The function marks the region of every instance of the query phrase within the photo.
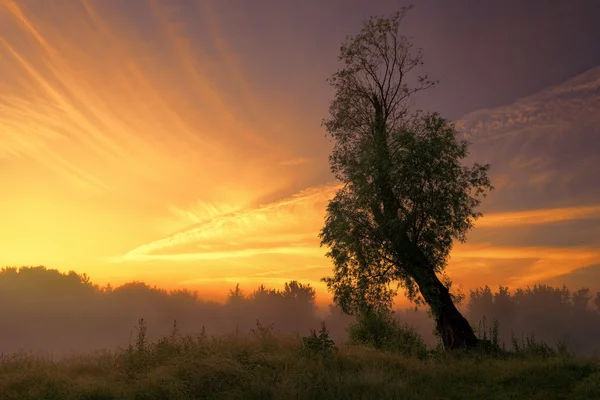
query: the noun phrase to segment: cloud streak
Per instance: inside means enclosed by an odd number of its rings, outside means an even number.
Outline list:
[[[326,87],[313,93],[322,72],[331,68],[307,56],[313,40],[300,40],[289,55],[278,52],[300,33],[301,22],[290,31],[277,16],[297,14],[277,4],[278,15],[266,16],[261,12],[231,14],[217,2],[146,1],[128,2],[85,0],[55,3],[30,0],[0,0],[0,176],[3,193],[0,203],[0,263],[56,264],[48,266],[86,271],[99,280],[151,277],[166,286],[239,281],[281,283],[288,278],[316,282],[332,268],[318,239],[327,203],[339,186],[327,171],[326,144],[318,127],[317,100],[331,96]],[[502,246],[502,236],[536,227],[550,231],[562,223],[594,221],[600,216],[597,155],[599,151],[600,67],[556,86],[502,107],[476,111],[465,116],[457,125],[472,143],[472,159],[491,163],[496,191],[483,203],[485,216],[477,222],[474,234],[485,232],[485,240],[454,248],[450,267],[457,280],[470,283],[523,282],[569,272],[573,268],[599,262],[593,246],[536,246],[532,237],[518,246]],[[273,22],[269,29],[283,32],[273,43],[263,40],[267,34],[251,31],[252,24],[267,20]],[[304,10],[311,19],[328,21],[329,15]],[[248,32],[236,31],[239,21],[245,21]],[[572,229],[574,244],[581,233]],[[312,99],[302,109],[300,99]],[[305,69],[314,67],[316,72],[309,76]],[[320,36],[315,30],[307,38]]]
[[[509,212],[491,213],[478,220],[475,224],[478,228],[492,228],[514,226],[548,224],[564,221],[568,221],[584,219],[593,219],[600,218],[600,206],[583,206],[581,207],[572,207],[532,210],[528,210],[516,212]]]
[[[297,254],[322,254],[318,247],[317,234],[323,221],[323,216],[328,200],[332,198],[340,185],[336,183],[307,189],[273,203],[242,211],[231,212],[215,216],[211,219],[199,223],[165,238],[142,245],[130,251],[118,260],[127,260],[157,258],[177,260],[198,259],[208,258],[213,259],[246,256],[268,253]],[[204,251],[197,253],[181,252],[189,245],[194,244],[204,247]],[[168,251],[173,249],[180,249],[174,254],[154,254],[160,251]],[[192,212],[192,219],[202,220]],[[221,248],[221,251],[212,252],[211,250]],[[289,246],[295,242],[296,246]]]
[[[0,243],[28,243],[22,246],[2,247],[2,261],[46,264],[63,256],[59,268],[86,268],[75,263],[73,247],[89,250],[89,262],[143,243],[215,216],[255,208],[261,200],[288,192],[310,177],[310,171],[298,171],[293,181],[278,162],[298,157],[284,140],[272,140],[268,130],[287,123],[273,114],[249,82],[239,62],[219,31],[219,18],[207,4],[142,2],[132,9],[118,2],[87,0],[66,2],[58,9],[45,2],[4,0],[0,1],[0,175],[6,195],[0,199],[0,219],[16,223],[0,227]],[[98,266],[86,271],[106,276],[111,270]],[[74,232],[71,244],[65,247],[63,231]],[[252,110],[253,121],[236,112],[240,109]],[[59,222],[52,216],[61,215],[64,208],[74,210]],[[202,35],[190,35],[190,29],[207,29]],[[258,133],[257,121],[270,120]],[[185,20],[194,14],[194,25]],[[33,235],[31,229],[45,234]]]
[[[478,142],[492,141],[508,136],[518,135],[523,130],[531,131],[532,127],[539,132],[549,128],[554,131],[559,127],[572,126],[583,115],[586,120],[599,118],[596,111],[600,108],[600,66],[570,79],[563,83],[547,89],[541,92],[518,100],[514,103],[506,106],[472,112],[465,116],[457,123],[457,127],[462,131],[467,139]]]
[[[297,166],[307,164],[311,162],[311,158],[300,157],[296,157],[298,158],[295,158],[279,162],[279,165],[284,166]]]
[[[139,247],[112,261],[122,261],[166,260],[180,262],[188,261],[237,259],[256,260],[259,255],[277,254],[293,257],[301,256],[324,261],[319,268],[323,276],[329,273],[328,261],[322,259],[326,249],[319,249],[316,234],[323,225],[322,215],[327,202],[341,185],[333,183],[329,185],[311,188],[286,199],[253,209],[220,215],[165,238]],[[503,283],[528,284],[570,272],[600,260],[600,251],[593,248],[567,247],[529,246],[525,243],[520,246],[503,246],[492,243],[459,244],[452,252],[449,270],[459,283],[466,283],[470,286],[488,283],[479,278],[486,277]],[[573,207],[487,214],[478,221],[474,230],[512,227],[517,229],[525,225],[540,226],[561,222],[600,217],[600,206],[586,207]],[[506,266],[525,262],[517,275],[504,273]],[[224,282],[225,277],[203,278],[195,282]],[[269,273],[284,273],[286,269],[277,267]],[[236,275],[235,281],[246,282]],[[302,268],[291,269],[298,273]],[[489,270],[490,265],[496,266]]]

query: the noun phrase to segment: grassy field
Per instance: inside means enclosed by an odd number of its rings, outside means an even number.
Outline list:
[[[209,338],[205,335],[183,336],[175,334],[155,343],[146,343],[144,330],[139,331],[136,341],[122,351],[83,355],[76,355],[57,361],[22,353],[2,356],[0,367],[0,399],[86,399],[91,400],[128,399],[458,399],[600,399],[600,363],[596,360],[553,355],[529,354],[506,354],[495,357],[481,353],[457,353],[452,355],[433,351],[420,359],[377,350],[363,346],[341,346],[333,348],[328,340],[275,337],[268,329],[258,329],[249,334]]]

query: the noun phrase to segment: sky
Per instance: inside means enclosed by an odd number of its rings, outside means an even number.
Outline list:
[[[321,125],[333,93],[325,81],[338,67],[338,50],[345,37],[359,32],[363,20],[372,15],[386,15],[409,3],[389,0],[276,1],[210,0],[0,0],[0,266],[40,265],[88,274],[95,283],[118,285],[135,279],[169,289],[182,287],[198,290],[202,297],[220,299],[237,283],[249,291],[261,284],[276,288],[293,279],[314,285],[322,302],[329,298],[320,279],[332,270],[318,239],[327,203],[338,187],[327,165],[331,144]],[[418,98],[418,105],[457,122],[461,135],[472,143],[469,161],[489,163],[495,191],[483,202],[481,217],[466,244],[456,245],[447,272],[464,291],[484,285],[517,287],[539,282],[587,287],[600,277],[600,165],[595,159],[600,151],[600,3],[594,0],[540,1],[421,0],[400,27],[424,53],[426,71],[441,84]]]

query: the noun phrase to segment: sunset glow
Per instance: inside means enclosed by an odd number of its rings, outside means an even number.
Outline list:
[[[70,1],[0,0],[0,266],[40,265],[88,274],[95,283],[116,285],[136,279],[165,288],[197,288],[201,297],[220,299],[237,283],[249,291],[261,284],[278,288],[291,279],[315,286],[321,303],[330,299],[320,278],[329,274],[332,267],[318,241],[326,206],[339,187],[328,168],[329,143],[320,124],[332,95],[324,80],[335,71],[338,46],[349,31],[341,28],[327,40],[328,60],[317,54],[310,60],[312,41],[299,39],[287,56],[275,56],[287,50],[275,40],[266,45],[251,27],[233,29],[239,15],[230,14],[214,0],[189,2],[93,0]],[[590,135],[590,155],[599,135],[591,128],[600,118],[600,68],[544,91],[523,95],[500,107],[474,109],[455,118],[468,139],[474,142],[470,158],[492,163],[491,176],[496,189],[483,204],[484,217],[477,221],[467,243],[455,245],[447,273],[465,290],[483,285],[525,286],[600,264],[600,178],[593,157],[561,145],[568,134]],[[284,38],[298,34],[278,24]],[[551,107],[561,108],[577,114],[561,115]]]

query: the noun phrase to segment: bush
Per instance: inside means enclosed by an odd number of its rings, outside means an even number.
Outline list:
[[[369,311],[358,315],[355,323],[351,324],[348,330],[349,334],[350,343],[372,346],[377,349],[399,353],[405,356],[421,358],[422,359],[427,357],[427,347],[418,332],[412,327],[405,324],[401,324],[398,319],[394,318],[393,313]]]
[[[250,329],[250,331],[257,340],[261,347],[264,349],[276,347],[275,332],[275,324],[265,325],[261,324],[257,318],[256,323],[256,329]],[[237,333],[235,337],[240,337]]]
[[[476,330],[476,332],[478,339],[477,352],[495,356],[500,356],[506,353],[505,345],[500,346],[499,335],[499,320],[494,319],[491,326],[487,326],[485,315],[480,321]]]
[[[518,355],[544,357],[542,358],[557,356],[567,357],[572,356],[571,352],[568,349],[564,341],[557,341],[556,345],[556,349],[544,342],[537,340],[534,333],[531,334],[524,337],[523,334],[520,340],[512,333],[512,344],[514,353]]]
[[[311,335],[302,338],[302,342],[303,346],[302,349],[305,354],[320,355],[330,355],[338,350],[335,346],[335,342],[330,338],[329,332],[324,321],[321,324],[321,328],[318,334],[317,334],[316,330],[311,330]]]

